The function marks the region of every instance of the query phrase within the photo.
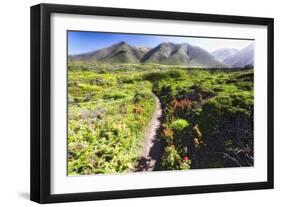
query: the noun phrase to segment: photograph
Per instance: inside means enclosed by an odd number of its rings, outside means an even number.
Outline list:
[[[242,38],[186,36],[179,36],[156,34],[138,34],[67,30],[67,159],[67,176],[75,176],[101,174],[128,173],[219,168],[254,167],[254,64],[255,40]]]
[[[274,189],[274,18],[246,15],[236,16],[226,11],[216,14],[172,11],[125,8],[56,4],[36,4],[30,10],[30,113],[30,199],[38,203],[50,203],[181,195],[269,189]]]

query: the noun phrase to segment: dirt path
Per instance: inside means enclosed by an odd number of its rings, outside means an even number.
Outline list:
[[[162,146],[161,140],[160,140],[158,135],[160,130],[161,123],[160,120],[162,116],[162,113],[161,104],[158,98],[158,97],[155,96],[156,104],[156,108],[149,125],[145,133],[143,147],[141,153],[140,160],[139,158],[138,163],[135,171],[151,171],[156,170],[159,166],[160,159]]]

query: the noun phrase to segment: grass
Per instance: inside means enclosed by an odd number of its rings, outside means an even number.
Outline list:
[[[165,143],[161,161],[161,170],[175,170],[195,168],[224,167],[232,167],[236,164],[225,158],[226,154],[232,158],[238,156],[238,161],[241,166],[252,166],[253,151],[253,69],[238,71],[211,70],[199,69],[190,69],[177,66],[169,66],[154,64],[113,64],[97,62],[88,63],[78,62],[69,62],[68,69],[68,171],[68,175],[81,175],[103,173],[121,173],[133,171],[140,154],[145,131],[150,121],[156,106],[154,94],[159,97],[164,114],[161,137]]]

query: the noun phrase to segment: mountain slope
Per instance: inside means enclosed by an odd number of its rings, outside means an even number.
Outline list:
[[[109,47],[98,50],[91,52],[78,55],[69,56],[70,60],[95,61],[95,60],[100,61],[115,63],[139,63],[139,61],[144,55],[147,51],[149,49],[145,48],[139,48],[131,46],[125,42],[120,42],[118,43],[113,45]]]
[[[218,49],[212,52],[211,54],[218,60],[223,62],[224,60],[225,59],[233,55],[239,51],[238,49],[230,48],[222,48]]]
[[[162,43],[148,52],[149,53],[145,54],[141,62],[148,63],[156,63],[172,65],[183,65],[191,67],[206,67],[210,68],[215,67],[224,67],[226,66],[214,58],[211,54],[199,47],[193,46],[186,43],[182,44],[177,44],[169,42],[164,42],[166,43]]]
[[[235,67],[242,68],[246,66],[254,66],[254,45],[252,42],[251,44],[244,48],[238,51],[238,52],[231,56],[223,60],[224,63],[232,67]]]
[[[139,47],[131,46],[125,42],[120,42],[109,47],[98,50],[93,52],[77,55],[69,56],[69,60],[97,61],[100,61],[114,63],[152,63],[170,65],[181,65],[191,67],[219,68],[227,67],[226,65],[216,59],[215,57],[205,50],[199,47],[191,45],[187,43],[181,44],[177,44],[169,42],[165,42],[160,44],[152,49],[144,47]]]

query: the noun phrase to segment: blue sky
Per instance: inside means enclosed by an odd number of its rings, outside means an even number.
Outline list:
[[[68,31],[68,54],[71,55],[84,53],[96,50],[110,46],[121,41],[124,41],[133,46],[154,47],[163,42],[184,43],[188,43],[192,45],[198,46],[210,52],[220,48],[232,48],[241,49],[249,44],[253,41],[249,40],[245,40],[213,38],[184,37],[167,36],[149,35],[130,34],[114,33],[95,32],[77,31]]]

